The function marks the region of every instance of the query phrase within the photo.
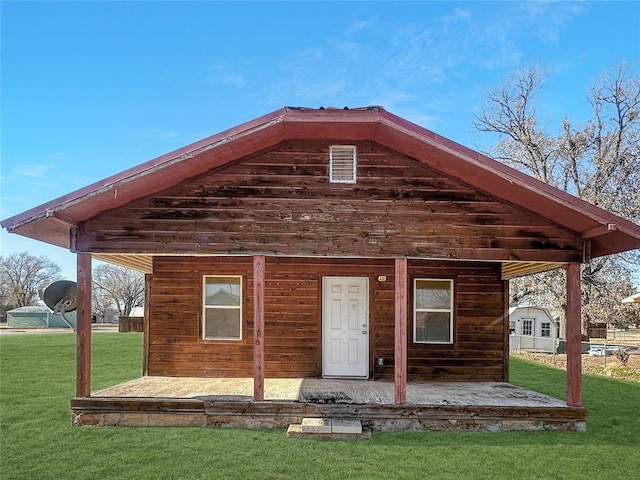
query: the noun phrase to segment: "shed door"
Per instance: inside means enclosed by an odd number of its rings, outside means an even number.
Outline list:
[[[522,335],[521,340],[521,348],[526,349],[531,349],[535,348],[535,327],[536,321],[535,317],[533,318],[521,318],[521,330]]]
[[[333,377],[337,376],[354,377],[368,377],[369,316],[368,311],[368,277],[323,277],[323,376]]]

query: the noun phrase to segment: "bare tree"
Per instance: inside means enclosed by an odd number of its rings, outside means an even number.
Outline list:
[[[591,119],[578,126],[566,117],[553,134],[540,123],[535,104],[538,94],[543,87],[544,76],[537,67],[518,72],[497,88],[489,92],[487,102],[476,119],[475,127],[480,131],[497,135],[498,141],[490,155],[547,183],[637,223],[640,219],[640,110],[640,75],[629,74],[623,62],[614,73],[605,73],[594,84],[587,97],[592,112]],[[640,264],[640,256],[637,251],[593,260],[582,268],[583,333],[591,322],[601,321],[618,324],[627,314],[620,304],[620,300],[633,292],[632,276]],[[557,271],[525,277],[511,282],[511,301],[513,305],[539,303],[550,307],[559,313],[564,311],[564,289],[563,272]]]
[[[105,264],[97,266],[93,272],[93,303],[94,313],[98,314],[107,312],[111,308],[115,309],[119,315],[127,316],[131,313],[132,308],[142,306],[144,302],[144,275],[139,272],[119,266]]]
[[[39,292],[45,288],[48,284],[60,278],[60,267],[45,256],[37,257],[26,252],[12,254],[8,256],[0,256],[0,307],[3,312],[15,308],[24,306],[35,305],[39,299]]]

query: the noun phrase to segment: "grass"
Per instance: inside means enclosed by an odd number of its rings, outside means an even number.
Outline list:
[[[0,336],[0,475],[1,479],[236,479],[339,478],[388,479],[421,478],[456,479],[560,479],[633,478],[640,470],[640,384],[587,375],[584,379],[584,404],[590,410],[587,433],[567,432],[440,432],[374,433],[371,441],[331,441],[286,439],[283,430],[176,428],[71,427],[69,401],[74,391],[75,348],[73,334]],[[98,389],[138,377],[141,369],[142,339],[138,334],[101,333],[93,336],[93,388]],[[516,359],[510,363],[513,383],[561,398],[565,395],[565,375],[563,371]]]

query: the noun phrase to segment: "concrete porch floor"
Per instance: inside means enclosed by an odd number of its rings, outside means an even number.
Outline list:
[[[538,407],[567,407],[563,401],[504,382],[409,382],[407,386],[407,405],[439,406],[448,405],[465,406]],[[394,405],[394,383],[389,381],[374,381],[337,379],[296,378],[292,379],[265,379],[265,402],[294,402],[327,404]],[[215,401],[253,401],[253,378],[211,378],[147,376],[96,392],[91,396],[101,398],[182,398]]]

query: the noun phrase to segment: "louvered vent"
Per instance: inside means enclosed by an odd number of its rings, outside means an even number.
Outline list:
[[[349,145],[334,145],[330,147],[330,182],[335,183],[356,183],[356,147]]]

